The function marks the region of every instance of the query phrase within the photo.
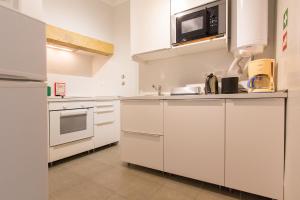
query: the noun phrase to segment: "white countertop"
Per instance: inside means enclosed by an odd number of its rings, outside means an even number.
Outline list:
[[[231,94],[227,94],[207,95],[189,95],[167,96],[147,95],[142,96],[122,97],[119,99],[123,100],[176,100],[195,99],[250,99],[269,98],[286,98],[288,97],[288,93],[284,92],[277,92],[273,93],[247,93]]]
[[[63,97],[65,98],[57,97],[48,97],[48,102],[66,102],[83,101],[103,101],[116,100],[120,100],[120,97],[118,96],[98,96],[96,97]]]

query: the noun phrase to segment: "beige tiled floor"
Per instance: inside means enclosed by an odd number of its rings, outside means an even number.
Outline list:
[[[49,169],[49,200],[230,200],[241,199],[250,200],[265,199],[235,191],[231,192],[224,188],[220,189],[216,186],[184,178],[136,166],[129,166],[120,161],[120,147],[117,145],[112,147],[99,150],[91,154],[86,154],[59,162]]]

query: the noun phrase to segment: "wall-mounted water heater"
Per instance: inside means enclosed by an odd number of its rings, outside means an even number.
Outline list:
[[[264,49],[268,43],[268,0],[233,0],[232,3],[231,30],[232,37],[231,46],[231,50],[235,55],[237,57],[249,57],[258,54],[263,53]]]
[[[247,68],[247,64],[243,67],[238,63],[245,58],[251,59],[252,56],[263,53],[265,48],[268,44],[268,22],[269,0],[231,0],[231,41],[230,48],[235,57],[226,74],[243,74]],[[234,70],[238,66],[237,71]]]

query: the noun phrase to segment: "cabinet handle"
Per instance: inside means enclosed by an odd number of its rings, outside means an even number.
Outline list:
[[[60,114],[61,117],[63,117],[76,116],[81,115],[86,115],[88,114],[88,110],[82,110],[78,111],[76,110],[72,110],[70,111],[61,111]]]
[[[109,104],[105,105],[100,105],[94,106],[97,108],[102,108],[109,107],[113,107],[113,104]]]
[[[128,134],[143,135],[157,137],[164,136],[160,134],[146,133],[140,132],[128,131],[122,131],[123,133]]]
[[[109,124],[113,124],[115,122],[113,121],[105,121],[107,122],[103,122],[95,124],[95,126],[101,126]]]
[[[107,113],[111,113],[115,111],[112,109],[110,110],[106,110],[98,111],[94,112],[98,114]]]
[[[181,102],[185,101],[189,102],[191,101],[195,102],[193,101],[221,101],[225,99],[221,98],[202,98],[200,99],[196,98],[194,99],[167,99],[166,101],[174,102],[175,101],[183,101]]]

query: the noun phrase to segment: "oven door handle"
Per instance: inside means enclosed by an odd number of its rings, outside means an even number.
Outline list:
[[[88,113],[88,110],[74,110],[72,111],[62,111],[60,114],[61,117],[75,116],[80,115],[84,115]]]

